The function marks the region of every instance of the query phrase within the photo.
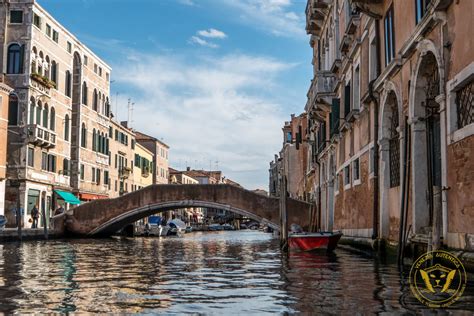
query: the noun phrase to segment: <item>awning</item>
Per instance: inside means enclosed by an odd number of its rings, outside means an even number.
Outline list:
[[[66,191],[56,190],[53,191],[60,196],[64,201],[70,204],[76,205],[81,203],[79,199],[71,193]]]

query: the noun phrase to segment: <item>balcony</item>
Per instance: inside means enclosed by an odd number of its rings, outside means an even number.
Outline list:
[[[32,73],[30,77],[31,79],[31,86],[35,88],[41,92],[44,93],[49,96],[51,88],[55,88],[56,84],[48,78],[37,73]]]
[[[349,35],[353,35],[357,29],[360,23],[360,15],[359,11],[356,6],[354,9],[351,5],[346,8],[345,25],[346,23],[345,33]]]
[[[149,177],[150,173],[149,168],[143,168],[141,171],[141,175],[144,179],[145,178]]]
[[[327,17],[329,5],[332,3],[332,0],[308,0],[305,12],[306,14],[306,28],[307,34],[311,34],[316,36],[320,36],[320,35],[325,18]]]
[[[27,134],[28,142],[45,148],[51,148],[56,146],[56,134],[53,132],[37,124],[28,124],[27,127]]]
[[[119,175],[120,179],[128,179],[130,175],[131,171],[131,168],[129,167],[122,166],[124,167],[120,167],[119,171]]]

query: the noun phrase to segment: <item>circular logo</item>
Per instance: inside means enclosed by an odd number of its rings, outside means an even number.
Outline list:
[[[440,308],[449,306],[459,299],[463,293],[467,283],[467,275],[464,266],[458,258],[446,251],[432,251],[420,256],[413,264],[410,271],[409,278],[410,288],[415,297],[422,303],[433,308]]]

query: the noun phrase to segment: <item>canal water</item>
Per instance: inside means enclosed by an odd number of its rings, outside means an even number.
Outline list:
[[[377,261],[370,257],[339,248],[332,255],[300,253],[283,256],[279,249],[278,241],[269,234],[252,231],[234,232],[192,233],[180,238],[154,238],[48,241],[0,244],[0,311],[5,313],[48,312],[111,312],[138,313],[259,314],[276,314],[304,312],[314,314],[332,314],[336,315],[413,313],[423,308],[411,294],[404,276],[399,273],[395,265]],[[472,278],[461,300],[452,306],[452,312],[471,315],[474,310],[474,295]]]

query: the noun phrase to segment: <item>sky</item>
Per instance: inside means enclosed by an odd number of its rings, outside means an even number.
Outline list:
[[[170,146],[170,166],[181,170],[186,168],[222,170],[225,176],[250,189],[268,189],[268,175],[269,163],[281,148],[283,139],[281,128],[293,112],[299,114],[305,109],[306,95],[311,79],[311,49],[304,28],[306,0],[39,0],[40,4],[81,41],[112,67],[111,78],[111,94],[112,110],[119,120],[128,120],[128,98],[133,104],[131,127],[162,140]]]

